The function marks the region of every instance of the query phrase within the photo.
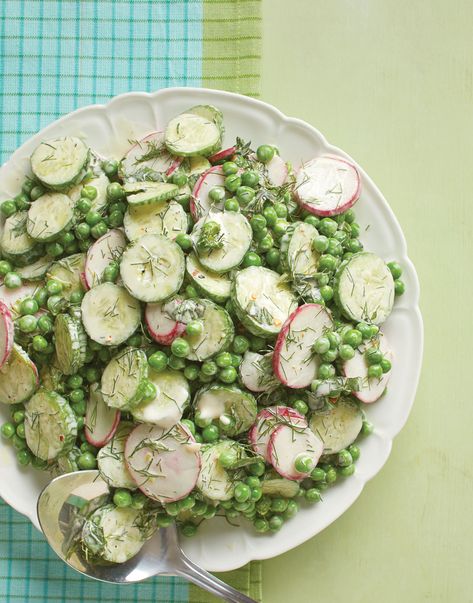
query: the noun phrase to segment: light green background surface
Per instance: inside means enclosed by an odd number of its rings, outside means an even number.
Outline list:
[[[472,365],[473,155],[473,3],[469,0],[293,0],[265,0],[263,15],[262,99],[317,126],[330,140],[353,156],[368,172],[386,196],[402,226],[421,281],[421,304],[426,330],[423,371],[416,401],[407,425],[395,441],[389,461],[348,512],[334,524],[300,548],[264,563],[264,600],[269,603],[347,603],[418,603],[422,602],[463,603],[473,601],[471,571],[473,564],[473,432]]]

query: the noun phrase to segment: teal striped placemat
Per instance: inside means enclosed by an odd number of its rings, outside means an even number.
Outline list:
[[[33,134],[61,115],[88,104],[106,102],[115,95],[133,90],[150,91],[169,86],[205,86],[225,89],[253,96],[259,94],[260,26],[260,0],[1,0],[0,5],[0,161],[4,162],[14,150]],[[89,580],[72,571],[52,553],[42,537],[27,520],[0,501],[0,603],[7,603],[80,603],[84,602],[205,603],[217,600],[179,579],[163,577],[138,585],[120,587]],[[253,563],[226,576],[237,588],[261,601],[261,563]]]

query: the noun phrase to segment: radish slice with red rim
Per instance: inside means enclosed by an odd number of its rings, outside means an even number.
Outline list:
[[[0,300],[0,368],[4,366],[8,360],[13,349],[14,337],[14,325],[11,313],[6,305]]]
[[[216,208],[223,209],[223,203],[214,203],[209,197],[210,190],[215,187],[224,187],[225,181],[225,177],[221,166],[214,166],[202,174],[197,181],[193,190],[190,202],[190,211],[195,222],[209,213],[212,208]]]
[[[124,233],[118,229],[112,229],[96,241],[88,250],[85,263],[84,279],[88,290],[102,282],[103,274],[108,265],[113,261],[117,261],[121,256],[126,246],[126,239]]]
[[[279,187],[283,185],[286,181],[288,174],[288,168],[286,163],[279,155],[275,155],[266,165],[267,175],[268,179],[272,186]]]
[[[179,423],[170,429],[142,424],[135,428],[128,437],[125,448],[125,458],[130,474],[145,495],[162,503],[174,502],[187,496],[195,486],[201,469],[200,446],[183,426]]]
[[[268,452],[268,445],[273,431],[280,425],[288,424],[304,428],[308,425],[305,417],[290,407],[284,406],[276,406],[264,409],[258,413],[256,420],[248,435],[249,440],[255,452],[269,461]]]
[[[118,409],[112,408],[106,405],[100,391],[99,384],[95,383],[90,386],[89,391],[89,396],[85,418],[85,436],[88,442],[94,446],[101,447],[108,443],[114,435],[120,422],[121,413]]]
[[[33,297],[34,293],[41,287],[42,283],[23,283],[19,288],[13,289],[7,288],[2,280],[0,283],[0,301],[4,303],[7,308],[12,312],[14,319],[20,314],[19,309],[19,303],[26,298]]]
[[[361,178],[356,166],[341,157],[327,156],[320,156],[302,165],[297,175],[296,182],[296,191],[300,205],[309,212],[319,216],[331,216],[343,213],[355,204],[361,194]]]
[[[139,140],[130,148],[122,160],[119,168],[120,176],[125,179],[133,177],[139,172],[160,173],[166,173],[167,176],[178,168],[177,158],[170,154],[167,150],[164,144],[164,133],[161,131],[156,131],[151,133]]]
[[[323,452],[323,443],[310,429],[292,425],[279,425],[272,433],[268,447],[268,455],[271,463],[276,471],[285,478],[292,480],[300,480],[308,476],[312,470],[317,464]],[[296,460],[302,456],[308,456],[312,462],[310,471],[304,472],[296,470]]]
[[[215,164],[226,161],[232,158],[234,154],[235,154],[237,150],[237,146],[233,146],[226,149],[224,149],[207,158],[211,162],[209,163]]]
[[[145,321],[151,337],[158,343],[165,345],[170,345],[174,340],[185,332],[186,326],[185,324],[178,322],[171,318],[164,312],[162,303],[147,303],[145,310]]]
[[[332,327],[332,319],[327,309],[319,304],[304,304],[295,310],[289,317],[283,326],[276,341],[273,358],[273,367],[276,377],[286,386],[292,388],[307,388],[316,376],[319,362],[316,355],[312,352],[312,347],[316,340]]]

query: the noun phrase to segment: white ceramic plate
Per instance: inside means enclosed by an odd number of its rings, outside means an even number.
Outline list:
[[[415,270],[407,255],[406,243],[399,224],[385,199],[365,172],[360,168],[363,186],[361,197],[355,207],[357,219],[361,226],[361,238],[367,249],[374,251],[387,261],[397,259],[403,267],[406,293],[396,300],[394,310],[384,327],[395,354],[389,390],[382,400],[366,407],[367,416],[375,425],[374,434],[363,440],[355,475],[338,483],[325,492],[323,502],[302,510],[276,534],[268,536],[255,535],[250,526],[234,528],[223,520],[207,521],[194,539],[183,539],[184,549],[193,560],[212,572],[236,569],[251,560],[271,558],[290,550],[316,535],[335,520],[355,502],[366,482],[380,470],[389,456],[393,440],[406,421],[414,399],[421,366],[423,346],[423,325],[418,305],[419,285]],[[223,111],[225,120],[225,146],[233,144],[236,136],[252,141],[254,147],[264,143],[277,145],[283,158],[297,166],[303,161],[328,152],[348,157],[344,152],[328,143],[320,132],[303,121],[287,117],[273,107],[260,101],[230,93],[203,89],[175,88],[152,93],[129,93],[117,97],[107,104],[84,107],[58,120],[27,141],[0,170],[1,201],[18,193],[33,150],[43,139],[66,135],[84,136],[92,148],[103,155],[119,158],[129,146],[128,140],[139,138],[150,131],[163,128],[170,119],[190,106],[198,104],[214,104]],[[46,482],[46,475],[31,468],[19,468],[11,445],[0,441],[0,494],[9,505],[28,517],[37,528],[36,500],[41,488]],[[6,420],[10,414],[8,408],[0,404],[0,420]]]

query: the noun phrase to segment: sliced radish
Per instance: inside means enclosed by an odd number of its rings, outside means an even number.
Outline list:
[[[225,177],[221,166],[214,166],[202,174],[197,181],[193,190],[190,202],[190,211],[195,222],[207,214],[211,208],[223,208],[223,203],[214,203],[209,197],[210,190],[215,187],[224,187]]]
[[[300,455],[309,456],[312,461],[312,470],[316,465],[323,452],[323,442],[308,428],[302,429],[289,425],[279,425],[273,432],[270,439],[268,447],[268,455],[271,463],[276,471],[285,478],[292,480],[300,480],[308,476],[311,471],[305,472],[301,472],[296,469],[295,464]]]
[[[268,460],[268,445],[274,429],[281,425],[291,425],[295,428],[305,429],[308,425],[305,417],[290,407],[284,406],[275,406],[264,409],[258,413],[255,422],[248,435],[249,440],[255,452]]]
[[[292,388],[303,388],[308,387],[317,374],[318,366],[318,359],[311,349],[316,340],[332,327],[332,321],[330,313],[321,304],[305,304],[296,309],[289,317],[283,326],[276,341],[273,358],[273,368],[276,376],[286,386]]]
[[[170,429],[142,424],[135,428],[128,437],[125,448],[125,457],[129,472],[137,485],[145,495],[162,503],[167,503],[179,500],[188,495],[196,485],[201,466],[200,445],[196,443],[193,437],[179,423]]]
[[[116,229],[112,229],[96,241],[89,249],[86,258],[84,276],[87,290],[101,283],[105,268],[113,261],[117,261],[121,256],[127,244],[125,234],[120,230]]]
[[[124,178],[132,177],[139,170],[145,169],[160,173],[164,172],[168,175],[176,169],[176,157],[169,154],[164,145],[164,132],[156,131],[149,134],[135,143],[129,150],[121,161],[120,168],[120,175]],[[146,159],[146,155],[153,155],[153,151],[156,156]]]
[[[0,301],[0,368],[4,366],[8,360],[13,349],[14,337],[14,325],[11,313],[6,305]]]
[[[166,314],[163,309],[163,304],[157,303],[147,303],[145,310],[145,321],[151,337],[158,343],[165,345],[169,345],[178,337],[183,334],[186,328],[185,324],[175,321]]]
[[[171,176],[180,166],[183,160],[183,157],[173,157],[173,161],[169,167],[166,172],[166,176]]]
[[[38,288],[40,288],[42,283],[23,283],[23,285],[15,289],[10,289],[5,286],[2,279],[0,282],[0,299],[11,312],[15,319],[19,314],[19,304],[24,298],[32,297]]]
[[[271,184],[276,187],[282,186],[285,182],[287,178],[288,174],[288,168],[286,162],[278,155],[274,155],[272,159],[266,164],[267,176]]]
[[[299,202],[304,209],[318,216],[330,216],[342,213],[355,204],[361,194],[361,181],[359,172],[353,164],[342,158],[333,156],[322,156],[313,159],[301,166],[296,179],[296,189]]]
[[[94,446],[101,447],[108,443],[114,435],[120,422],[120,418],[121,414],[119,410],[112,408],[105,404],[102,395],[100,391],[99,384],[95,383],[90,386],[85,419],[85,436],[88,442]]]
[[[235,154],[237,150],[237,146],[233,146],[226,149],[224,149],[207,158],[213,164],[215,164],[226,160],[231,158]]]
[[[354,391],[353,395],[363,402],[368,404],[374,402],[380,398],[384,392],[390,379],[391,371],[385,373],[379,378],[368,378],[368,366],[364,356],[365,351],[371,344],[366,344],[355,351],[355,356],[351,359],[344,362],[343,371],[346,377],[351,378],[357,377],[360,378],[360,387],[359,391]],[[379,348],[385,358],[392,362],[393,358],[393,353],[389,346],[386,336],[380,332],[379,337]]]
[[[89,289],[86,278],[85,272],[81,272],[80,275],[80,282],[84,290],[88,291]]]
[[[241,381],[246,388],[253,392],[262,392],[272,390],[274,386],[279,384],[278,380],[274,377],[272,366],[272,353],[268,353],[264,355],[249,351],[246,351],[239,368],[239,372]]]

